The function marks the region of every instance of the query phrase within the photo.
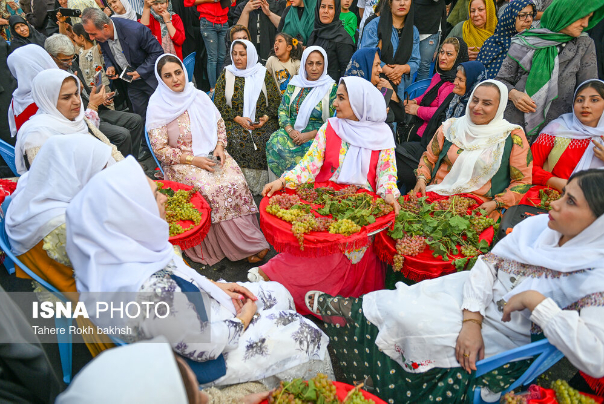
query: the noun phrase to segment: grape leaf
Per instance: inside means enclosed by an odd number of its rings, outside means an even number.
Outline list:
[[[483,239],[478,243],[478,247],[477,247],[481,252],[485,253],[489,251],[489,243],[485,240]]]
[[[469,228],[470,224],[469,220],[466,219],[456,215],[454,216],[448,220],[449,224],[453,229],[455,231],[460,233],[465,230]]]
[[[454,265],[456,270],[459,272],[464,270],[467,263],[469,259],[468,257],[464,258],[460,258],[452,261],[453,265]]]

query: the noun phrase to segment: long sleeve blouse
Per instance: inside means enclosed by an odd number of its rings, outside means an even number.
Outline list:
[[[283,174],[283,178],[289,188],[294,188],[299,184],[312,183],[320,171],[324,161],[326,145],[326,134],[327,122],[319,130],[310,148],[302,160],[291,170]],[[400,193],[396,185],[397,179],[396,163],[394,149],[388,149],[380,151],[376,172],[376,178],[377,190],[373,189],[367,180],[364,188],[374,192],[383,197],[387,194],[393,194],[395,198],[399,197]],[[339,166],[332,176],[330,180],[337,182],[345,156],[350,146],[347,142],[342,141],[339,156]]]
[[[553,134],[541,133],[532,145],[531,149],[533,156],[533,184],[545,186],[550,178],[555,177],[564,179],[568,179],[588,147],[593,147],[589,139],[573,139],[558,137]]]
[[[438,90],[438,94],[435,99],[431,102],[429,106],[420,106],[417,112],[417,116],[425,122],[417,131],[418,135],[422,136],[430,120],[444,101],[451,93],[455,87],[453,83],[449,82],[444,82]],[[421,95],[415,99],[418,105],[420,104],[426,93],[441,81],[440,74],[435,73],[427,90]]]

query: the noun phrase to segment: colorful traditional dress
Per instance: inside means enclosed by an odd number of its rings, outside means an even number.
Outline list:
[[[266,147],[269,170],[277,176],[281,176],[285,172],[292,169],[295,165],[299,163],[311,146],[312,140],[300,145],[296,145],[284,129],[288,125],[293,126],[296,120],[300,106],[306,97],[313,89],[311,88],[298,88],[290,84],[284,93],[278,110],[279,122],[280,128],[271,135]],[[311,114],[307,125],[301,132],[307,132],[319,129],[326,121],[325,114],[326,110],[328,110],[327,118],[333,116],[334,112],[333,104],[338,86],[334,83],[328,95],[317,104]],[[324,105],[327,101],[328,107]]]

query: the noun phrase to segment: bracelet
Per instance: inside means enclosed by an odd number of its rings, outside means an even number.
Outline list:
[[[186,158],[186,164],[190,165],[194,164],[193,163],[194,156],[192,155],[188,155]]]
[[[420,179],[424,181],[425,184],[429,183],[428,182],[425,176],[421,175],[418,175],[416,179],[418,182]]]
[[[289,130],[286,129],[286,131],[288,134],[292,132],[294,130],[293,127],[290,126]]]
[[[482,321],[475,319],[464,319],[462,322],[462,326],[463,324],[463,323],[470,322],[477,324],[482,330]]]

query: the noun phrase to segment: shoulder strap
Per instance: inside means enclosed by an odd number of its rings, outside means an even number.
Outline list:
[[[234,91],[235,77],[230,71],[225,69],[225,95],[226,103],[231,109],[232,107],[232,98]]]

